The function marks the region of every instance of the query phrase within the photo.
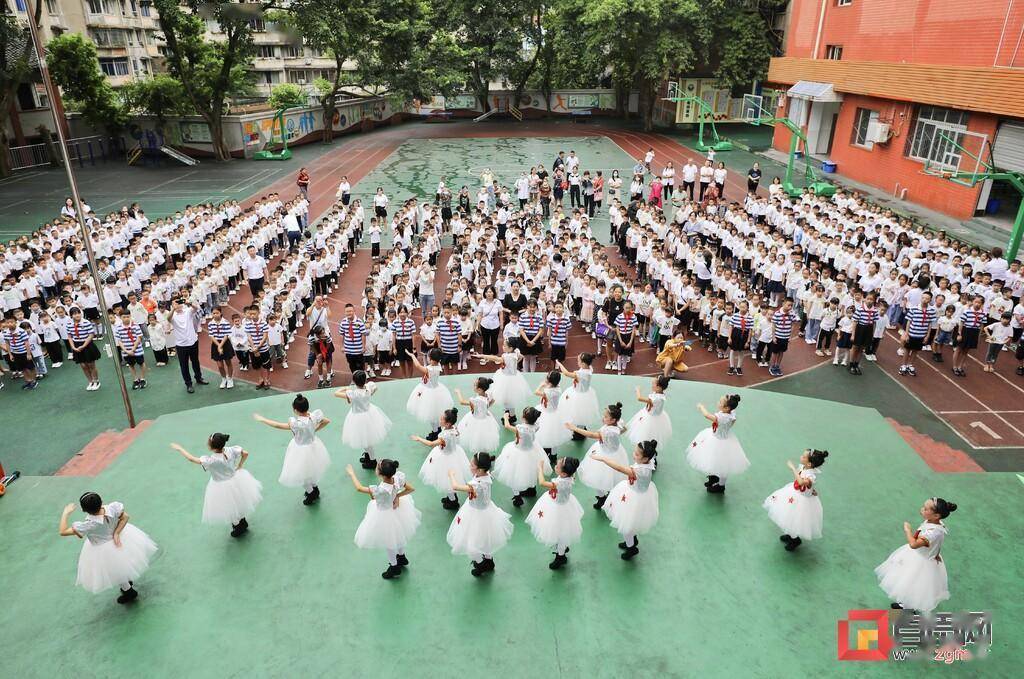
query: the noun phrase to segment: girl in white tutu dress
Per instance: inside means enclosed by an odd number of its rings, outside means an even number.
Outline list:
[[[526,379],[518,367],[523,355],[509,344],[509,338],[505,338],[503,345],[503,352],[500,356],[481,354],[473,354],[483,361],[494,363],[501,366],[492,376],[494,383],[489,392],[495,403],[502,407],[509,416],[511,421],[515,422],[515,413],[526,404],[530,397],[532,392]]]
[[[190,462],[199,465],[212,476],[207,484],[201,522],[208,524],[231,524],[231,537],[239,537],[248,531],[247,515],[253,511],[262,499],[262,484],[242,468],[249,454],[240,446],[225,446],[230,436],[222,433],[214,433],[208,438],[207,445],[212,454],[199,457],[193,456],[179,444],[173,442],[170,447]]]
[[[551,471],[550,463],[542,448],[536,442],[537,422],[541,413],[533,407],[527,407],[522,414],[522,421],[513,426],[507,414],[504,419],[505,428],[515,434],[515,440],[506,444],[494,464],[494,478],[514,492],[513,504],[518,507],[523,505],[525,497],[532,497],[536,495],[536,472],[538,463],[547,474]]]
[[[526,520],[534,537],[543,544],[554,549],[555,558],[549,565],[550,570],[558,570],[568,563],[567,554],[571,545],[580,540],[582,533],[582,519],[584,511],[579,502],[572,493],[574,482],[573,476],[579,465],[579,459],[572,457],[562,457],[555,465],[555,475],[549,482],[545,478],[546,472],[542,463],[538,463],[537,472],[539,484],[548,489],[536,502]]]
[[[416,386],[407,401],[406,408],[408,413],[421,422],[430,424],[434,428],[427,439],[435,439],[440,430],[439,422],[442,414],[454,405],[451,392],[438,380],[443,370],[440,362],[443,356],[440,349],[434,348],[428,354],[428,365],[425,366],[419,362],[413,353],[407,352],[413,363],[414,368],[421,376],[421,383]]]
[[[376,384],[367,381],[367,373],[361,369],[352,374],[352,385],[338,389],[334,395],[349,402],[352,406],[343,423],[342,441],[347,447],[364,451],[359,461],[364,469],[375,469],[377,465],[373,455],[375,446],[384,441],[392,426],[392,421],[380,408],[370,402],[370,398],[376,390]]]
[[[947,571],[940,552],[947,530],[942,520],[957,509],[957,505],[942,498],[935,497],[927,499],[919,512],[925,521],[912,533],[910,523],[903,523],[906,544],[893,551],[885,561],[875,569],[881,587],[892,600],[891,609],[905,608],[926,612],[933,610],[939,603],[949,598]]]
[[[565,426],[565,421],[558,411],[561,392],[559,385],[561,378],[561,373],[556,370],[548,373],[545,380],[536,390],[534,394],[540,397],[540,417],[538,421],[537,442],[545,451],[552,465],[557,461],[557,449],[562,445],[570,441],[572,436]]]
[[[488,408],[495,402],[489,396],[488,391],[492,386],[493,379],[485,377],[479,377],[474,384],[475,394],[466,400],[458,389],[454,390],[456,399],[460,405],[469,406],[470,410],[463,417],[458,425],[461,443],[464,449],[471,454],[478,452],[494,452],[498,447],[500,435],[499,424]]]
[[[60,521],[59,534],[66,537],[75,536],[85,540],[78,562],[77,584],[94,594],[117,586],[121,589],[117,602],[123,605],[139,597],[132,583],[148,569],[150,559],[157,550],[157,545],[142,531],[128,522],[129,516],[120,502],[114,502],[104,505],[100,496],[93,492],[86,492],[80,498],[79,503],[83,512],[89,515],[86,519],[68,525],[68,519],[76,506],[72,503],[65,506]]]
[[[726,482],[729,477],[744,471],[749,467],[749,462],[740,443],[732,431],[736,418],[734,412],[741,400],[738,394],[724,395],[720,400],[717,413],[710,413],[702,404],[698,404],[698,408],[704,417],[711,421],[712,425],[698,433],[691,443],[687,453],[687,462],[695,469],[709,476],[704,485],[709,493],[724,493]]]
[[[596,431],[587,431],[566,423],[569,429],[595,441],[585,456],[580,466],[579,473],[580,481],[596,492],[595,509],[602,509],[609,492],[623,479],[623,475],[608,465],[596,459],[596,456],[603,456],[623,466],[628,465],[627,454],[621,443],[621,437],[624,431],[619,425],[621,419],[622,403],[610,404],[604,411],[602,426]]]
[[[448,510],[457,510],[459,506],[457,496],[451,489],[449,472],[453,472],[460,482],[466,482],[471,476],[469,462],[465,451],[460,444],[460,439],[456,424],[458,417],[458,409],[452,408],[443,413],[440,420],[441,430],[437,438],[433,440],[413,435],[410,439],[432,448],[420,469],[420,478],[426,483],[445,495],[441,500],[442,506]]]
[[[815,485],[819,469],[828,456],[829,452],[820,450],[806,450],[801,457],[799,468],[787,460],[787,465],[793,473],[795,480],[774,492],[764,500],[763,506],[771,519],[783,532],[779,539],[784,543],[786,551],[794,551],[806,539],[810,540],[820,538],[822,534],[823,517],[822,506]]]
[[[630,560],[639,553],[638,536],[648,532],[656,523],[659,517],[659,500],[658,491],[652,479],[655,468],[654,463],[657,452],[657,442],[650,440],[637,445],[633,454],[634,462],[627,466],[601,455],[596,456],[596,460],[605,464],[627,477],[613,488],[603,508],[612,525],[625,539],[618,544],[623,551],[620,557],[624,560]]]
[[[399,494],[397,509],[399,516],[405,525],[411,526],[413,530],[420,525],[422,513],[416,508],[414,499],[410,496],[401,494],[408,484],[405,473],[399,470],[394,473],[393,482]],[[397,469],[399,461],[393,461]]]
[[[636,389],[637,401],[645,405],[627,422],[628,437],[634,443],[638,443],[648,440],[656,440],[660,448],[665,449],[673,433],[672,423],[664,408],[666,400],[665,391],[670,383],[670,378],[662,376],[658,376],[652,380],[652,389],[650,394],[644,398],[640,389]]]
[[[561,362],[556,362],[556,366],[564,377],[573,380],[573,384],[565,390],[559,402],[559,413],[565,421],[584,429],[593,429],[601,424],[601,411],[597,395],[591,384],[593,375],[592,364],[595,355],[588,353],[582,353],[578,355],[578,367],[576,371],[568,371]],[[573,435],[578,440],[582,440],[583,436]]]
[[[460,482],[455,472],[450,472],[450,486],[453,490],[468,493],[467,500],[459,510],[447,532],[447,542],[451,546],[453,554],[461,554],[470,556],[473,566],[471,572],[476,578],[495,569],[493,555],[505,546],[514,531],[508,514],[496,506],[491,499],[492,480],[489,473],[493,459],[489,453],[476,453],[470,463],[471,477],[467,484]]]
[[[309,412],[309,401],[299,393],[292,402],[294,414],[287,422],[276,422],[254,413],[255,420],[276,429],[291,431],[293,436],[287,448],[278,482],[285,487],[303,487],[305,491],[303,505],[310,506],[320,500],[320,492],[317,484],[330,464],[330,458],[324,445],[316,434],[331,422],[319,409]]]
[[[381,575],[385,579],[398,578],[409,563],[405,555],[405,548],[419,524],[418,516],[414,524],[407,521],[398,513],[401,499],[415,490],[411,485],[405,483],[401,489],[395,484],[395,477],[399,463],[388,459],[382,459],[376,468],[376,474],[382,483],[366,487],[360,483],[351,465],[346,465],[346,471],[357,491],[371,496],[364,517],[356,531],[354,541],[357,546],[364,549],[383,549],[387,551],[388,567]]]

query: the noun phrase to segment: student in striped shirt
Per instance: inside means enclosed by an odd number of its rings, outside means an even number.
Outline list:
[[[794,324],[799,321],[799,317],[793,310],[793,302],[792,298],[786,298],[779,309],[771,316],[771,322],[773,334],[773,340],[770,351],[769,368],[769,374],[778,377],[783,375],[781,364],[783,356],[788,349],[789,341],[792,335]]]
[[[731,329],[729,339],[729,366],[727,375],[743,376],[742,364],[744,356],[749,346],[751,330],[754,320],[749,311],[749,304],[747,300],[740,300],[737,308],[730,318]]]
[[[246,320],[242,323],[250,345],[250,363],[253,368],[260,370],[260,380],[256,386],[256,389],[270,390],[270,374],[271,360],[269,340],[269,325],[259,317],[259,310],[257,306],[253,305],[246,308]]]
[[[454,317],[452,305],[446,304],[442,310],[442,316],[437,322],[437,332],[439,345],[442,355],[440,361],[443,367],[450,371],[454,370],[454,366],[458,365],[460,360],[460,352],[462,344],[462,325],[460,320]]]
[[[850,357],[849,373],[856,375],[862,375],[859,363],[860,356],[871,347],[874,336],[875,324],[879,317],[879,310],[875,305],[877,295],[873,292],[869,292],[864,297],[862,301],[855,305],[854,317],[855,325]]]
[[[971,350],[975,349],[978,345],[981,329],[984,325],[987,318],[984,308],[984,298],[979,295],[974,297],[969,308],[965,309],[961,312],[958,330],[958,338],[954,353],[952,373],[962,378],[966,375],[965,366]]]
[[[3,329],[0,333],[0,343],[7,357],[12,372],[16,376],[20,372],[24,379],[23,389],[34,390],[38,385],[34,364],[29,354],[29,333],[24,329],[18,326],[15,318],[11,317],[3,320]]]
[[[352,374],[359,370],[363,370],[364,364],[364,354],[367,331],[364,320],[355,316],[354,305],[348,302],[344,308],[344,317],[339,323],[338,327],[348,365]]]
[[[71,321],[68,327],[68,341],[74,362],[80,366],[87,379],[88,383],[86,390],[93,391],[99,389],[101,385],[95,363],[100,357],[99,351],[95,344],[96,330],[92,322],[82,318],[82,310],[76,307],[71,310]]]
[[[923,292],[920,297],[920,303],[905,310],[906,325],[901,335],[905,352],[904,364],[899,367],[899,374],[905,376],[916,376],[916,370],[913,364],[916,356],[921,350],[933,324],[937,319],[937,313],[935,307],[931,305],[932,296],[930,292]]]
[[[561,300],[554,303],[553,312],[548,314],[546,321],[546,330],[550,343],[550,353],[552,364],[566,359],[566,348],[568,335],[571,325],[571,321],[565,313],[564,304]]]
[[[216,364],[221,377],[219,389],[233,388],[233,358],[235,354],[231,339],[231,323],[223,317],[222,311],[218,306],[212,309],[212,318],[207,324],[207,330],[211,339],[211,358]]]
[[[624,375],[628,364],[631,359],[635,349],[635,332],[638,326],[638,319],[634,311],[633,302],[626,301],[622,309],[622,313],[617,316],[614,321],[615,333],[616,367],[619,375]]]
[[[398,310],[398,317],[390,323],[390,328],[394,334],[395,348],[395,356],[402,369],[402,376],[407,378],[412,376],[412,368],[413,340],[416,330],[416,323],[409,315],[408,306],[402,305]]]
[[[146,372],[146,367],[144,355],[144,337],[141,327],[132,321],[130,312],[124,310],[120,316],[121,323],[114,328],[115,340],[122,353],[122,357],[132,373],[133,381],[132,390],[144,389],[147,385],[145,378]]]
[[[523,366],[524,372],[531,372],[537,370],[537,356],[541,353],[545,327],[544,319],[538,312],[537,300],[531,297],[527,302],[525,310],[519,316],[518,326],[520,330],[519,343],[518,347],[523,355]]]

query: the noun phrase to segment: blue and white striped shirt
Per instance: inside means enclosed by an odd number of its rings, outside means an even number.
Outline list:
[[[753,325],[753,319],[752,315],[735,311],[730,318],[730,324],[733,329],[743,331],[747,331],[751,329]]]
[[[965,328],[974,329],[978,329],[984,324],[987,319],[987,314],[982,310],[975,310],[972,308],[964,310],[961,315],[961,322]]]
[[[231,327],[231,323],[227,320],[222,318],[220,321],[216,321],[212,320],[208,322],[207,327],[208,332],[211,338],[216,340],[220,340],[230,335]]]
[[[937,320],[937,312],[934,306],[929,306],[925,308],[917,307],[908,308],[906,312],[907,322],[907,332],[910,337],[915,338],[922,338],[927,335],[932,325]]]
[[[442,353],[449,354],[453,354],[459,351],[462,328],[461,322],[457,319],[453,318],[442,318],[437,321],[437,329]]]
[[[95,325],[91,322],[84,319],[76,323],[72,321],[68,327],[68,337],[77,345],[82,343],[91,336],[95,336]]]
[[[793,311],[785,312],[781,309],[772,314],[772,323],[774,331],[774,336],[776,340],[789,340],[791,336],[794,323],[800,319]]]
[[[532,339],[541,332],[544,326],[544,322],[542,318],[539,314],[530,314],[524,311],[520,316],[518,325],[522,331],[528,338]]]
[[[879,309],[873,306],[871,307],[861,304],[855,308],[854,315],[855,322],[860,325],[873,325],[879,316]]]
[[[120,325],[114,328],[117,343],[121,348],[123,352],[129,355],[138,356],[144,354],[144,346],[142,341],[138,341],[138,346],[134,346],[137,340],[141,340],[143,336],[140,326],[136,324],[129,324],[127,325]]]
[[[259,319],[255,321],[250,319],[246,319],[243,324],[244,329],[249,338],[253,350],[257,352],[261,352],[269,350],[269,340],[268,336],[269,326],[265,321]]]
[[[571,326],[571,319],[560,317],[553,313],[548,315],[546,325],[550,339],[551,345],[563,346],[567,344],[567,338],[568,332]]]
[[[623,312],[616,317],[614,324],[620,335],[625,336],[631,334],[637,326],[638,323],[637,318],[635,313],[629,313]]]
[[[358,317],[354,317],[351,319],[345,318],[340,321],[338,327],[339,333],[343,339],[344,349],[344,353],[351,355],[362,355],[364,348],[364,339],[367,333],[366,327],[363,319]]]
[[[16,354],[26,354],[29,337],[28,332],[17,326],[14,330],[3,330],[2,335],[4,343],[10,352]]]
[[[392,322],[390,326],[395,335],[396,341],[406,341],[412,339],[415,333],[416,325],[412,319],[407,317],[404,321],[397,319]]]

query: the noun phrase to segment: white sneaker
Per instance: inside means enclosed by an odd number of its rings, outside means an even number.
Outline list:
[[[865,356],[866,360],[870,361],[871,362],[876,362],[877,360],[877,356],[873,354],[870,354]]]
[[[95,382],[94,390],[99,390],[101,386],[101,384],[98,380],[97,382]]]
[[[281,367],[284,369],[288,369],[289,366],[288,365],[287,361],[283,361]]]
[[[86,388],[87,391],[93,391],[95,390],[94,383],[90,382],[89,382]]]
[[[310,378],[312,374],[310,370],[307,369],[304,374],[304,379],[308,379]]]
[[[226,384],[226,389],[230,389],[234,387],[234,383],[233,378],[228,378]]]
[[[219,385],[219,389],[225,389],[226,387],[227,382],[226,378],[222,378],[220,381]]]
[[[393,360],[391,364],[394,367],[399,367],[400,363],[398,360]]]
[[[922,351],[931,351],[931,347],[932,348],[930,344],[927,344],[922,347]],[[1003,350],[1006,350],[1006,347],[1004,346]]]
[[[900,347],[899,349],[898,347],[897,354],[899,356],[904,356],[905,354],[906,353],[904,348]]]
[[[56,362],[58,363],[53,363],[51,367],[55,368],[59,368],[61,367],[63,363],[61,362]]]

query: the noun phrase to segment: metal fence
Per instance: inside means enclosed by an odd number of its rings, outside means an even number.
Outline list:
[[[124,151],[121,139],[101,136],[90,136],[67,140],[68,157],[80,167],[92,166],[99,162],[104,162],[121,157]],[[55,158],[51,159],[45,143],[9,147],[9,157],[12,171],[53,164],[59,165],[59,151],[55,148],[58,142],[54,140],[54,150]]]

